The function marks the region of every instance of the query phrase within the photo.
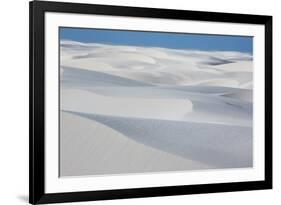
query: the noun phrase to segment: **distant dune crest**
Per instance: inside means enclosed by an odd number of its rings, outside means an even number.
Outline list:
[[[195,85],[203,83],[218,86],[222,86],[242,88],[245,83],[251,83],[253,66],[252,61],[252,55],[247,53],[224,51],[207,51],[185,50],[180,50],[164,48],[150,47],[123,46],[89,43],[89,44],[70,41],[61,41],[61,65],[67,67],[71,67],[102,72],[112,74],[118,76],[136,80],[145,83],[161,85]],[[243,76],[247,76],[247,82]]]

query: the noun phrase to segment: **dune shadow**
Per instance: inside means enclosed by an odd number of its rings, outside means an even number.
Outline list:
[[[250,127],[231,126],[200,123],[149,119],[141,119],[121,117],[106,116],[93,114],[89,114],[69,111],[64,111],[66,112],[96,121],[105,125],[121,133],[137,142],[166,152],[175,154],[181,157],[197,161],[219,168],[231,168],[252,167],[252,131]]]

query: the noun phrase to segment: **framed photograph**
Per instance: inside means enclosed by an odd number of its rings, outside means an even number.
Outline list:
[[[116,6],[33,1],[30,5],[30,203],[35,204],[113,199],[252,190],[272,188],[272,16],[237,14]]]

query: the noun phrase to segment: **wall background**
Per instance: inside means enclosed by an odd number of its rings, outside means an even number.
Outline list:
[[[28,47],[29,43],[28,34],[28,0],[20,0],[8,1],[1,1],[0,24],[1,22],[0,41],[0,130],[0,161],[1,165],[0,172],[0,204],[27,204],[28,198],[28,85]],[[224,12],[245,13],[273,15],[273,47],[274,59],[273,64],[274,68],[273,72],[274,98],[274,148],[274,190],[208,194],[181,196],[134,199],[80,203],[79,204],[127,205],[132,204],[192,204],[196,205],[205,204],[228,205],[245,203],[258,204],[278,204],[277,201],[281,200],[280,187],[281,189],[280,168],[280,138],[281,132],[279,123],[281,116],[281,69],[280,57],[281,49],[280,45],[281,27],[281,8],[279,1],[273,0],[260,1],[240,0],[224,1],[226,0],[191,0],[187,1],[181,0],[152,0],[148,1],[140,0],[80,0],[80,2],[104,4],[150,7],[177,9],[196,10]],[[71,0],[74,2],[79,2],[79,0]]]

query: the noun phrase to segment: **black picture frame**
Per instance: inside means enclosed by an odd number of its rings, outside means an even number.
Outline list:
[[[29,121],[30,125],[29,130],[30,134],[29,153],[29,202],[32,204],[38,204],[64,202],[86,201],[97,200],[116,199],[146,197],[192,194],[222,192],[253,190],[268,189],[272,188],[272,16],[238,14],[207,12],[178,10],[147,8],[85,4],[55,2],[37,1],[32,1],[29,8],[30,16],[30,28],[29,33],[30,51],[30,71],[29,75],[30,81],[29,89],[30,95]],[[254,24],[265,25],[265,111],[265,180],[261,181],[253,181],[229,183],[203,184],[144,188],[125,189],[100,191],[87,191],[64,193],[45,193],[45,175],[45,125],[45,76],[44,67],[45,61],[44,54],[44,33],[45,19],[44,14],[47,12],[55,12],[85,14],[99,14],[115,16],[121,16],[144,17],[168,19],[195,20],[200,21]]]

